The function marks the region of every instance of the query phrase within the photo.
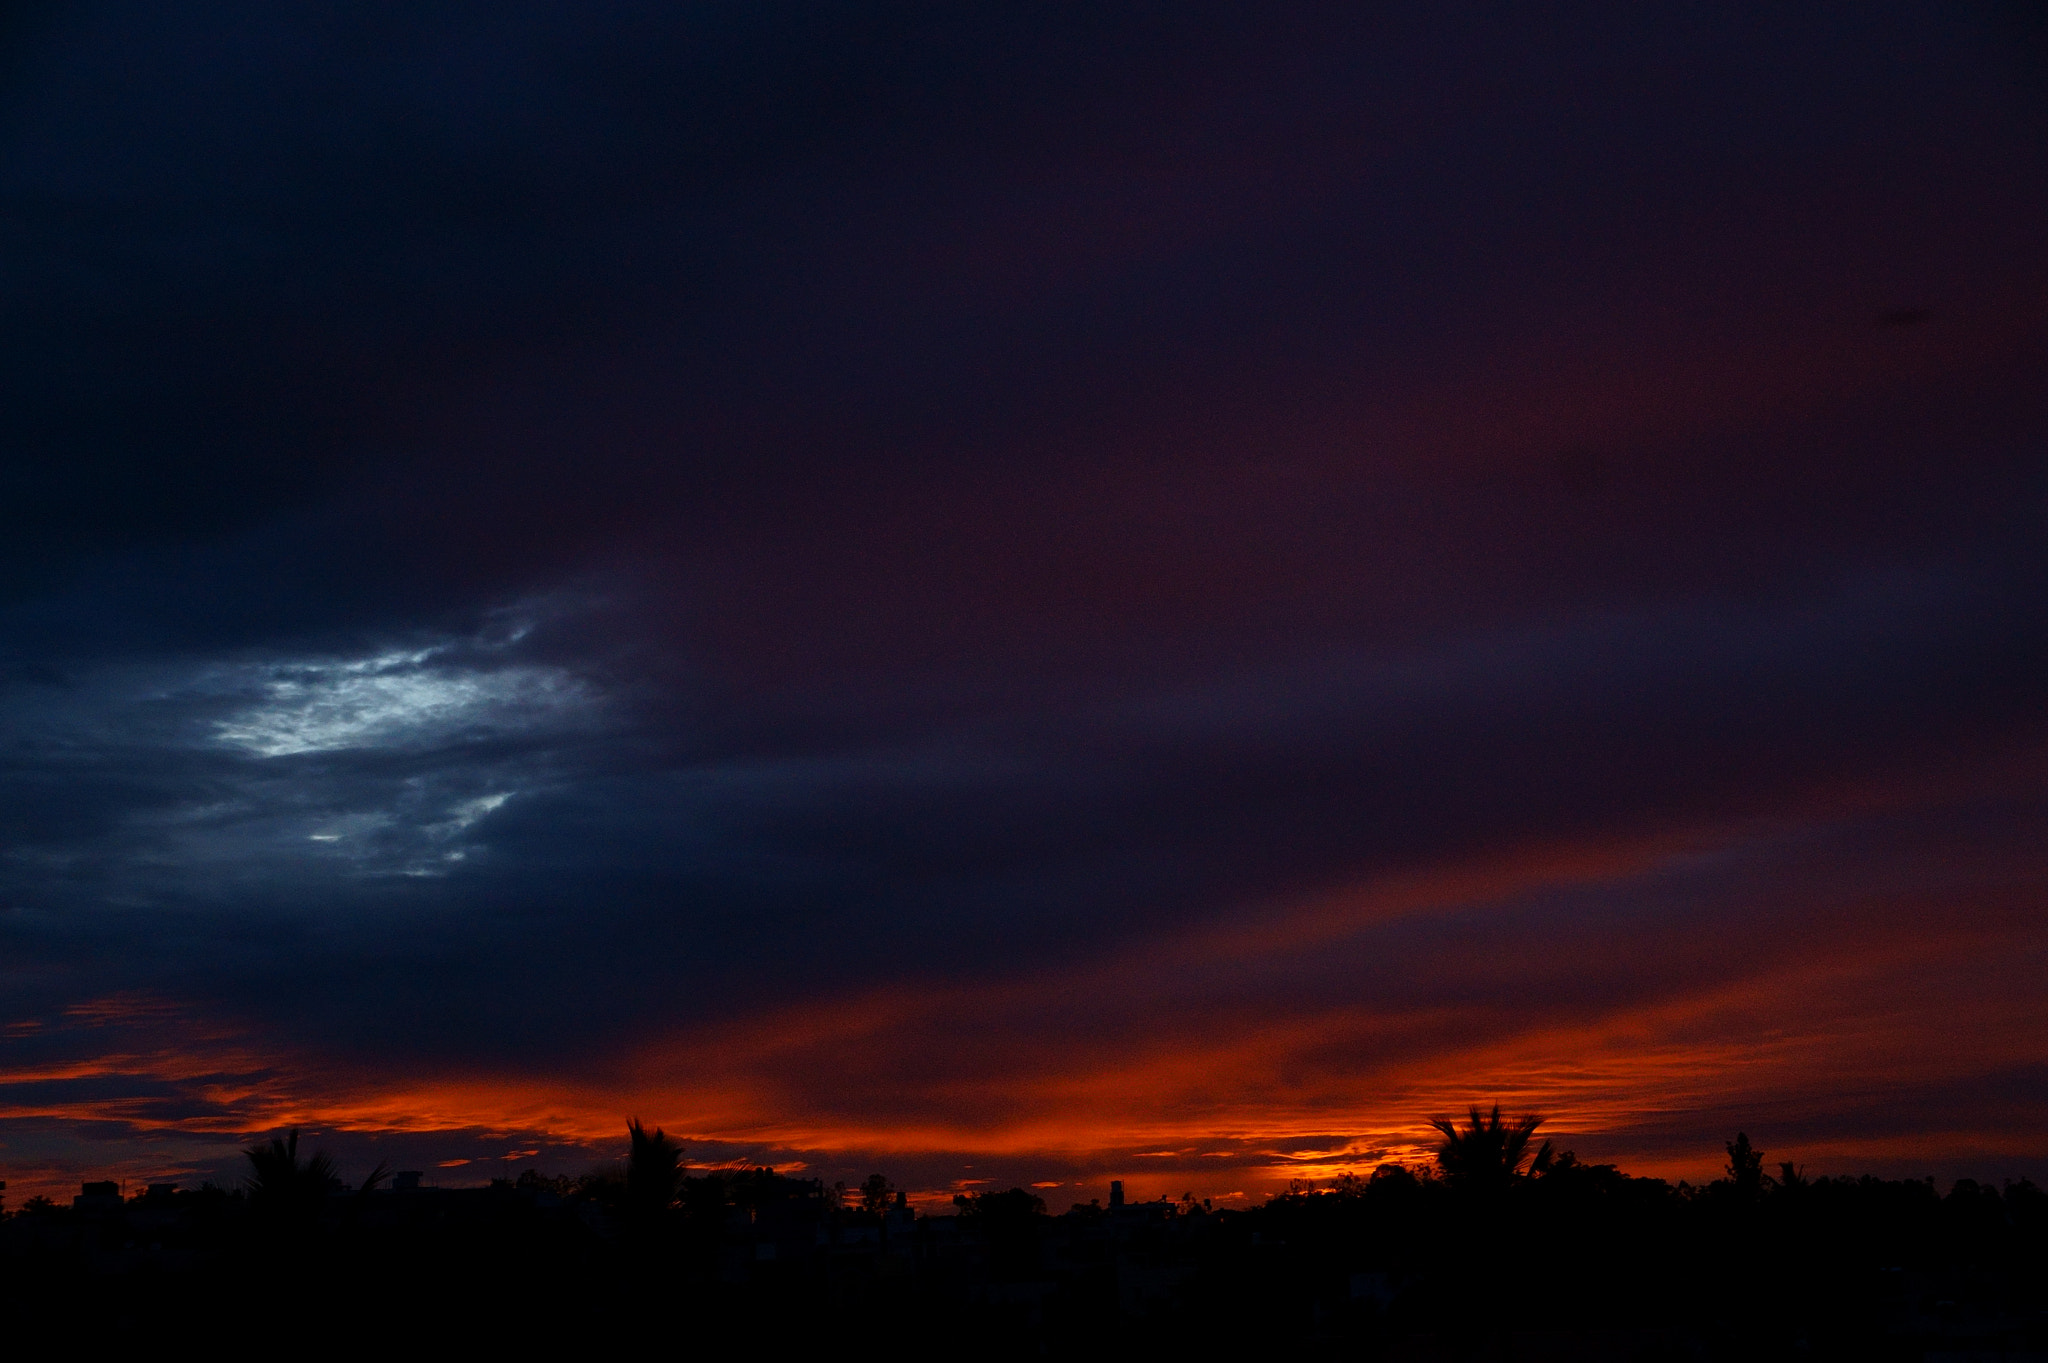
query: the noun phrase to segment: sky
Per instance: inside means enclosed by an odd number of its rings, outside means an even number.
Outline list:
[[[831,1182],[881,1170],[934,1206],[957,1190],[1034,1183],[1056,1208],[1108,1192],[1241,1198],[1428,1154],[1426,1119],[1478,1102],[1544,1114],[1558,1145],[1647,1174],[1711,1179],[1735,1130],[1813,1173],[2048,1178],[2048,23],[2026,4],[1780,6],[1209,4],[193,4],[10,5],[0,26],[0,1163],[14,1199],[96,1178],[229,1182],[253,1138],[298,1125],[355,1179],[380,1159],[451,1184],[616,1159],[629,1116],[684,1138],[690,1164],[764,1163]]]

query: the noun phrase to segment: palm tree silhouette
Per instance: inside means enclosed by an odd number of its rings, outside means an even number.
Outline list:
[[[266,1143],[246,1148],[243,1153],[252,1166],[248,1182],[252,1205],[288,1220],[306,1220],[316,1216],[329,1190],[339,1185],[334,1162],[323,1152],[315,1152],[302,1164],[298,1158],[299,1130],[293,1127],[282,1136],[274,1136]]]
[[[1513,1121],[1505,1121],[1498,1103],[1485,1115],[1476,1104],[1470,1108],[1468,1124],[1461,1130],[1453,1118],[1430,1118],[1430,1125],[1444,1138],[1437,1152],[1438,1164],[1449,1179],[1471,1186],[1505,1186],[1520,1173],[1524,1163],[1531,1160],[1530,1141],[1545,1118],[1531,1113]],[[1534,1155],[1535,1168],[1541,1169],[1549,1165],[1550,1146],[1547,1140]]]

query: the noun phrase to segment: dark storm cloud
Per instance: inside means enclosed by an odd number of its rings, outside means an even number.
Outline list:
[[[373,486],[374,514],[355,517],[317,565],[351,590],[318,594],[322,618],[398,588],[350,549],[402,554],[412,572],[460,573],[409,539],[434,520],[502,574],[549,572],[643,508],[701,514],[732,497],[777,508],[819,474],[852,466],[859,478],[1057,454],[1121,409],[1187,405],[1205,384],[1255,392],[1302,365],[1378,385],[1538,336],[1569,349],[1631,283],[1689,328],[1783,325],[1766,293],[1790,284],[1860,324],[1898,297],[1971,288],[1969,246],[2026,238],[1996,159],[2019,149],[1967,78],[1999,61],[1968,28],[1727,31],[1604,22],[1557,34],[1309,12],[1244,28],[1133,10],[1118,18],[1025,10],[979,23],[878,7],[823,7],[800,21],[705,8],[665,20],[615,10],[491,21],[294,11],[72,12],[51,18],[23,60],[4,179],[17,239],[10,291],[13,554],[24,572],[63,547],[232,530]],[[1917,156],[1933,106],[1967,95],[1936,156]],[[1974,194],[1966,215],[1942,195],[1960,178]],[[1814,249],[1811,214],[1827,215],[1828,249]]]
[[[1997,826],[2035,826],[2013,771],[2037,760],[2044,675],[2044,108],[2037,55],[1997,13],[1896,6],[1770,17],[1589,9],[1507,18],[1428,10],[829,6],[707,7],[44,8],[12,23],[0,111],[0,821],[0,923],[11,1008],[26,1019],[105,995],[161,998],[318,1071],[622,1076],[648,1037],[892,980],[931,987],[1031,977],[1337,888],[1553,845],[1600,846],[1764,820],[1827,822],[1850,793],[1924,787],[1923,820],[1974,791]],[[1561,936],[1607,934],[1608,962],[1502,986],[1534,1018],[1697,985],[1628,963],[1662,958],[1649,892],[1624,887],[1605,910],[1553,903],[1538,916]],[[1446,1001],[1462,931],[1422,924],[1386,946]],[[1700,891],[1753,933],[1780,912],[1707,878]],[[2026,858],[1998,839],[1962,884],[2010,886]],[[1356,998],[1427,1011],[1395,976],[1359,971]],[[92,1080],[155,1103],[156,1061]],[[7,1101],[42,1113],[53,1079],[23,1070]],[[1299,960],[1262,988],[1316,994]]]
[[[354,1012],[369,967],[405,1031],[428,1009],[445,1044],[492,1044],[509,1030],[551,1033],[568,1048],[654,1009],[680,1017],[838,977],[852,959],[987,969],[1048,952],[1061,956],[1256,900],[1505,842],[1653,828],[1675,820],[1768,812],[1832,782],[1934,771],[2029,723],[2035,620],[2001,607],[2015,583],[1956,575],[1947,580],[1865,580],[1777,610],[1694,609],[1455,639],[1431,653],[1329,657],[1241,672],[1167,694],[992,716],[908,739],[692,752],[691,737],[567,674],[516,660],[525,638],[465,656],[460,643],[346,659],[268,661],[120,678],[71,694],[5,773],[17,832],[17,932],[118,915],[124,933],[178,938],[134,963],[141,983],[182,972],[242,932],[286,936],[259,949],[266,972],[290,952],[291,976],[257,993]],[[1872,727],[1921,729],[1866,754]],[[1874,655],[1896,669],[1882,684],[1862,679]]]

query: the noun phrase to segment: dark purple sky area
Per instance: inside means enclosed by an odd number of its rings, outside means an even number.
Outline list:
[[[1698,1179],[1735,1128],[1815,1171],[2048,1177],[2048,35],[2039,6],[579,4],[18,4],[0,25],[0,1170],[15,1197],[92,1177],[227,1178],[252,1134],[300,1123],[355,1176],[379,1157],[462,1182],[529,1165],[571,1173],[612,1154],[630,1113],[687,1137],[693,1162],[748,1159],[853,1179],[877,1167],[920,1192],[1037,1181],[1057,1207],[1104,1191],[1245,1193],[1418,1153],[1426,1115],[1493,1098],[1544,1112],[1580,1155]]]

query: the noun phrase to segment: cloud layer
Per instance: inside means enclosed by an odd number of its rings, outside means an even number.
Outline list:
[[[856,1177],[881,1164],[933,1195],[972,1179],[1242,1193],[1417,1152],[1426,1114],[1496,1097],[1545,1109],[1582,1153],[1699,1178],[1735,1125],[1819,1167],[2045,1176],[2042,986],[2048,288],[2048,80],[2037,35],[2016,20],[1914,5],[1744,19],[1586,7],[1543,20],[1323,6],[944,13],[913,5],[532,9],[516,14],[100,5],[26,12],[6,29],[0,191],[8,207],[0,404],[0,1162],[21,1189],[105,1169],[225,1177],[248,1134],[303,1122],[352,1160],[578,1163],[605,1156],[629,1113],[683,1132],[699,1160],[762,1159]]]

